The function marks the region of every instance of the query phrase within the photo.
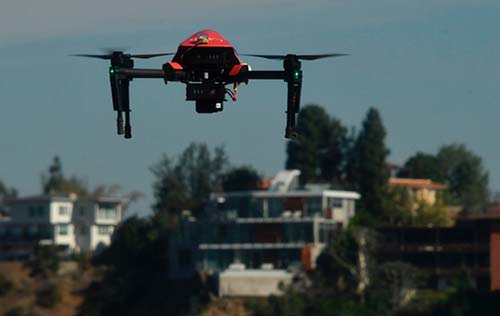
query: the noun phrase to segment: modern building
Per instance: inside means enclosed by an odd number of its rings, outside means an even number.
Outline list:
[[[460,273],[466,273],[474,282],[476,287],[481,290],[500,290],[500,213],[491,212],[486,214],[471,216],[458,217],[455,226],[449,227],[385,227],[378,229],[382,239],[380,244],[379,253],[380,257],[388,261],[400,261],[410,263],[430,276],[430,285],[439,288],[446,287],[449,282]]]
[[[42,195],[16,199],[9,203],[9,219],[0,222],[0,246],[8,244],[11,248],[17,244],[36,243],[55,245],[61,250],[82,251],[93,251],[109,244],[111,235],[115,226],[121,221],[123,214],[123,206],[126,201],[122,198],[108,197],[100,197],[92,199],[84,199],[78,198],[74,195]]]
[[[198,238],[197,269],[204,271],[223,271],[235,263],[240,263],[249,269],[260,269],[261,265],[270,264],[276,269],[287,269],[291,268],[306,270],[313,269],[317,258],[335,230],[346,226],[355,213],[355,201],[361,197],[357,192],[326,190],[318,187],[307,190],[298,188],[299,170],[278,172],[267,191],[249,191],[216,193],[211,195],[211,203],[208,209],[209,216],[190,225],[198,230]]]

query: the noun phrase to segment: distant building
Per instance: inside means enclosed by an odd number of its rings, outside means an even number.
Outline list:
[[[400,188],[406,190],[408,193],[410,198],[413,203],[415,208],[418,206],[418,203],[424,203],[430,206],[435,205],[439,200],[439,193],[447,188],[445,184],[437,183],[429,179],[398,178],[390,178],[388,184],[390,189]]]
[[[61,196],[55,195],[43,195],[16,199],[9,203],[9,219],[0,222],[0,247],[9,244],[12,249],[16,244],[37,243],[55,245],[61,250],[82,251],[93,251],[110,244],[110,237],[114,229],[123,217],[123,207],[125,200],[121,198],[109,197],[101,197],[93,199],[84,199],[78,198],[74,195]]]
[[[379,248],[379,257],[387,261],[401,261],[409,263],[430,275],[431,286],[438,288],[443,288],[449,285],[453,278],[460,273],[465,273],[472,279],[479,290],[500,290],[500,212],[491,212],[483,215],[457,217],[456,226],[448,227],[388,227],[378,228],[382,239]]]
[[[190,224],[191,230],[196,229],[198,242],[197,257],[197,269],[205,271],[223,271],[234,263],[242,263],[249,269],[258,269],[264,264],[270,264],[277,269],[287,269],[292,268],[305,270],[314,269],[316,260],[334,231],[346,226],[355,213],[355,202],[361,197],[357,192],[317,189],[313,190],[298,189],[299,170],[281,171],[271,182],[268,191],[252,191],[216,193],[211,195],[211,202],[208,212],[208,218],[204,218]]]

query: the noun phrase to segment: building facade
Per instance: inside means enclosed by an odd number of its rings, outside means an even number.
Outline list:
[[[20,198],[9,202],[9,217],[0,223],[0,240],[3,245],[11,245],[31,243],[38,243],[57,246],[60,250],[81,251],[93,251],[109,244],[111,235],[115,227],[122,219],[125,200],[120,198],[102,197],[91,199],[80,199],[73,195],[64,196],[49,195]]]
[[[476,216],[467,216],[459,217],[455,225],[450,227],[387,227],[379,228],[382,242],[380,243],[379,252],[380,257],[388,261],[400,261],[408,263],[421,270],[430,276],[431,287],[444,288],[459,274],[466,273],[473,282],[477,289],[486,291],[491,290],[500,290],[500,213],[490,213]]]
[[[216,193],[211,195],[211,201],[207,217],[191,223],[191,227],[196,226],[198,239],[197,268],[203,271],[222,271],[235,263],[241,263],[248,269],[260,269],[263,264],[278,269],[296,269],[309,270],[314,268],[316,260],[335,230],[346,226],[355,213],[355,202],[361,197],[357,192],[326,190],[299,190],[294,186],[300,173],[294,170],[289,174],[279,173],[277,177],[281,181],[272,181],[268,191],[251,191]]]

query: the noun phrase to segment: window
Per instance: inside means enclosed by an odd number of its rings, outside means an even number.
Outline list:
[[[98,234],[101,235],[108,235],[112,233],[112,226],[108,226],[100,225],[102,226],[98,226]]]
[[[108,203],[100,203],[99,206],[98,214],[98,218],[103,219],[117,219],[117,213],[116,204]]]
[[[65,216],[69,215],[69,207],[67,206],[59,206],[58,211],[60,216]]]
[[[64,235],[68,235],[68,225],[66,224],[59,224],[58,227],[58,234],[64,236]]]
[[[43,217],[44,215],[44,210],[43,206],[30,206],[28,209],[28,213],[29,217]]]
[[[342,208],[343,206],[343,199],[336,198],[332,198],[334,199],[331,199],[331,207],[336,208]]]
[[[84,216],[85,214],[85,208],[84,207],[80,207],[79,210],[79,214],[80,216]]]

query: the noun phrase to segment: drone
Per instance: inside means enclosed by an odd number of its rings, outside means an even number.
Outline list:
[[[249,80],[282,80],[287,83],[288,92],[287,99],[285,138],[292,139],[298,137],[295,129],[296,121],[296,114],[299,112],[302,82],[301,60],[314,60],[333,57],[346,56],[347,54],[332,53],[328,54],[304,55],[290,54],[284,55],[238,54],[233,46],[223,37],[218,33],[212,30],[203,30],[194,34],[181,43],[175,53],[139,54],[129,54],[122,51],[113,51],[106,54],[76,54],[71,56],[96,58],[110,61],[109,75],[112,95],[113,110],[117,112],[117,133],[128,139],[132,138],[130,119],[130,103],[129,90],[130,82],[136,78],[153,78],[162,79],[165,83],[172,82],[180,82],[186,84],[186,101],[195,101],[197,113],[210,113],[221,112],[227,95],[236,102],[238,86],[243,83],[247,84]],[[283,70],[252,70],[250,65],[241,61],[240,56],[249,56],[283,61]],[[171,61],[164,63],[161,69],[148,69],[134,68],[134,58],[145,59],[169,55],[174,55]],[[226,88],[233,84],[233,89]]]

